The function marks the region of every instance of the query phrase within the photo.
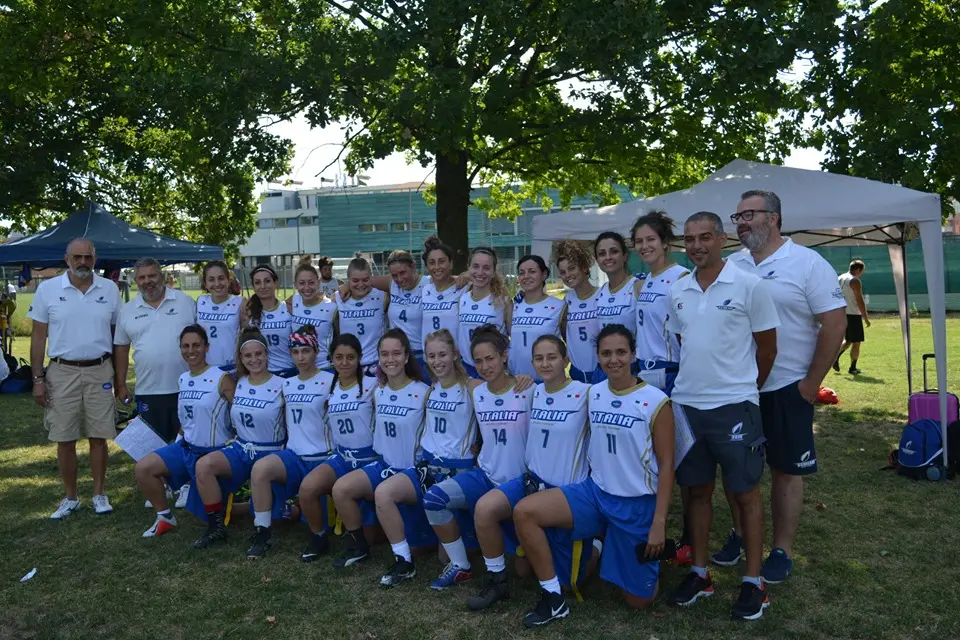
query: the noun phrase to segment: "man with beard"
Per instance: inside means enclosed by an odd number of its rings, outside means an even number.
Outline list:
[[[742,516],[747,562],[738,597],[731,612],[735,619],[758,620],[769,603],[760,576],[764,530],[764,512],[758,485],[763,471],[763,438],[759,406],[759,389],[764,385],[777,355],[778,314],[762,280],[721,258],[726,237],[719,216],[710,212],[698,212],[685,223],[684,244],[696,270],[672,284],[669,295],[670,313],[666,327],[681,338],[680,366],[672,397],[678,415],[687,419],[696,441],[675,472],[679,485],[690,487],[689,516],[693,551],[693,567],[682,583],[667,596],[672,605],[687,606],[713,594],[713,585],[707,568],[709,535],[712,523],[712,498],[717,464],[721,467],[724,483],[734,494]]]
[[[106,440],[116,436],[114,399],[112,391],[113,367],[110,357],[113,330],[120,308],[119,290],[112,282],[93,273],[96,257],[93,243],[82,237],[68,243],[65,259],[69,269],[60,276],[44,281],[37,289],[27,316],[33,321],[30,356],[33,379],[33,396],[36,403],[45,408],[44,423],[50,440],[57,443],[58,467],[66,495],[50,518],[58,520],[68,516],[81,506],[77,491],[77,465],[76,442],[81,436],[81,414],[84,419],[84,430],[89,441],[91,466],[94,488],[93,505],[97,514],[108,514],[113,511],[104,490],[108,451]],[[43,368],[45,347],[50,360],[48,369]]]
[[[333,277],[333,268],[334,264],[333,259],[327,256],[321,256],[318,260],[318,266],[320,278],[320,289],[328,296],[333,298],[340,287],[343,283],[338,279]]]
[[[136,399],[140,416],[163,439],[169,443],[176,437],[180,427],[178,412],[179,376],[188,369],[177,347],[182,329],[196,322],[195,302],[187,294],[164,285],[160,266],[156,258],[144,257],[135,264],[134,278],[139,290],[138,295],[130,302],[124,304],[120,312],[114,340],[115,392],[117,399],[129,403],[130,397],[126,384],[131,343],[133,347],[136,378]]]
[[[782,218],[780,199],[774,192],[755,190],[744,193],[735,213],[731,216],[744,249],[730,256],[728,260],[738,267],[765,280],[767,290],[774,300],[781,324],[777,331],[777,358],[760,392],[760,410],[764,434],[766,457],[772,476],[771,506],[773,531],[773,546],[760,571],[765,583],[777,584],[787,579],[793,567],[791,555],[803,503],[803,477],[818,471],[813,432],[814,408],[820,385],[831,365],[843,339],[847,321],[843,294],[838,286],[836,273],[827,261],[816,252],[781,236]],[[741,555],[739,512],[731,493],[726,491],[735,527],[723,549],[711,558],[717,564],[731,566],[737,563]]]

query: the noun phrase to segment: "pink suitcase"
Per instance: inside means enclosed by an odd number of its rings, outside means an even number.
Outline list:
[[[939,397],[936,389],[929,388],[927,374],[927,361],[934,358],[935,354],[924,354],[922,358],[923,362],[923,384],[924,388],[923,392],[914,393],[910,396],[908,406],[908,424],[912,424],[918,420],[928,418],[940,422]],[[955,394],[947,393],[947,425],[957,421],[960,416],[960,400]]]

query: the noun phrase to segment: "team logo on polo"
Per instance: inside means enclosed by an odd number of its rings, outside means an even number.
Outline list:
[[[299,386],[298,384],[298,390],[302,390],[305,389],[305,385],[304,384],[300,384]]]
[[[779,278],[775,274],[775,270],[772,270],[762,276],[763,279],[770,280],[774,280]]]
[[[579,308],[582,309],[586,308],[587,307],[587,303],[583,302],[579,304]]]
[[[659,297],[662,297],[666,294],[654,292],[641,292],[637,299],[640,303],[652,303],[656,302]],[[651,281],[648,286],[653,284]]]
[[[312,311],[309,309],[304,309],[303,312],[306,315],[311,315]]]
[[[475,310],[474,311],[478,310],[479,306],[480,305],[474,304],[471,306],[471,310]]]
[[[530,413],[530,420],[535,421],[553,423],[564,421],[570,415],[577,412],[570,410],[559,410],[537,409],[532,409]]]
[[[439,394],[441,398],[445,398],[448,397],[448,393],[445,391],[441,391]]]
[[[377,415],[383,415],[401,417],[407,416],[409,412],[413,410],[413,408],[409,407],[394,405],[379,404],[377,407]]]
[[[736,310],[736,307],[731,305],[733,299],[726,299],[719,305],[717,305],[717,309],[721,310],[730,311]]]
[[[546,403],[548,406],[554,404],[555,400],[554,398],[550,397],[548,397],[546,401]]]
[[[811,467],[816,464],[816,458],[812,456],[811,451],[807,450],[801,457],[799,462],[795,463],[797,468],[802,469]],[[904,447],[904,451],[908,453],[914,453],[910,451],[907,451],[907,447]],[[909,441],[907,446],[912,445],[912,441]]]
[[[437,296],[437,299],[442,301],[444,297],[443,294],[441,294]]]
[[[603,411],[591,411],[590,414],[591,425],[596,426],[609,426],[623,428],[632,428],[637,421],[641,420],[641,418],[634,416],[618,413]]]
[[[175,308],[170,308],[166,313],[166,315],[170,316],[175,315],[178,313]]]
[[[498,399],[495,401],[495,405],[498,406],[503,406],[504,402],[503,399]]]
[[[743,440],[744,436],[743,431],[743,423],[741,422],[733,426],[729,435],[729,440],[732,442],[738,442]]]
[[[191,380],[188,382],[188,386],[190,387],[194,387],[195,385],[195,381]]]
[[[390,401],[395,401],[397,400],[397,396],[395,395],[391,395],[390,397]]]
[[[430,399],[427,403],[427,409],[442,412],[456,412],[458,405],[464,404],[460,402],[443,401]]]
[[[102,304],[106,304],[107,302],[104,297],[105,296],[100,296],[96,301],[97,303]]]

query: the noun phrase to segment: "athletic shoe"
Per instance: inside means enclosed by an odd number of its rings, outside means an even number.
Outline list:
[[[304,550],[301,555],[301,561],[306,563],[314,561],[320,556],[328,552],[330,544],[328,535],[324,534],[312,534],[310,541]]]
[[[61,500],[58,508],[50,517],[50,519],[57,520],[61,520],[67,517],[77,510],[83,507],[78,499],[65,498]]]
[[[534,628],[547,625],[554,621],[569,616],[570,609],[565,598],[562,594],[558,594],[541,589],[541,597],[535,609],[524,616],[524,625],[528,628]]]
[[[261,559],[266,555],[271,543],[271,527],[257,526],[250,540],[251,545],[247,552],[247,560],[257,560]]]
[[[175,508],[181,509],[186,507],[188,501],[190,489],[190,484],[188,483],[181,486],[177,493],[177,496],[175,504]]]
[[[774,584],[779,584],[785,581],[790,575],[792,571],[793,562],[782,548],[777,547],[771,550],[770,554],[763,563],[760,574],[765,583]]]
[[[693,605],[699,598],[707,598],[713,595],[714,591],[711,578],[708,572],[706,578],[702,578],[695,572],[691,571],[687,575],[682,583],[668,594],[668,602],[673,605],[680,606],[688,606]]]
[[[858,375],[862,373],[862,371],[857,368],[853,368],[851,367],[848,371],[849,374],[854,375]]]
[[[156,537],[174,531],[178,523],[172,514],[168,517],[157,514],[154,524],[142,534],[142,537],[147,538]]]
[[[840,372],[840,363],[839,358],[837,361],[836,359],[832,366],[833,370],[838,373]]]
[[[95,512],[98,515],[105,515],[113,512],[113,508],[109,501],[108,497],[104,494],[94,495],[92,500]]]
[[[762,617],[764,609],[769,606],[769,600],[767,596],[766,589],[747,582],[742,582],[739,596],[732,609],[732,616],[734,619],[749,620],[758,620]]]
[[[721,550],[711,555],[711,561],[715,564],[721,566],[733,566],[737,565],[744,554],[743,542],[741,537],[732,529],[726,541]]]
[[[399,555],[395,555],[395,563],[381,579],[380,582],[381,586],[390,587],[396,586],[405,581],[416,577],[416,570],[414,564],[410,561],[408,561]]]
[[[480,611],[486,609],[501,600],[509,599],[509,588],[506,570],[489,574],[483,588],[477,595],[467,598],[466,603],[469,609],[475,611]]]
[[[353,565],[369,559],[370,556],[368,547],[361,549],[356,546],[352,546],[347,549],[348,550],[334,561],[334,568],[340,569],[349,567]]]
[[[692,565],[692,546],[688,544],[678,545],[673,560],[676,565]]]
[[[223,523],[223,512],[214,514],[207,514],[208,520],[208,527],[206,532],[193,545],[195,549],[205,549],[218,542],[225,541],[227,537],[226,529]]]
[[[452,563],[448,563],[439,576],[430,585],[433,590],[444,590],[451,587],[468,582],[472,579],[472,573],[470,569],[464,569],[457,566]]]

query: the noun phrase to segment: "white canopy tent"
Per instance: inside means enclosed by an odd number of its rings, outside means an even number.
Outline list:
[[[733,213],[742,193],[753,188],[773,191],[781,198],[783,209],[782,232],[798,243],[808,246],[887,244],[893,270],[903,336],[908,376],[908,392],[912,394],[912,362],[904,244],[919,235],[922,245],[933,332],[941,422],[946,425],[946,383],[945,286],[940,197],[936,195],[860,178],[739,160],[735,160],[696,185],[688,189],[588,211],[571,211],[536,217],[533,221],[532,251],[546,259],[552,256],[552,241],[565,239],[592,240],[601,232],[611,230],[628,235],[634,221],[641,215],[653,209],[663,209],[679,223],[697,211],[714,211],[724,220],[733,246],[738,242],[729,215]],[[944,427],[944,465],[946,461],[946,431]]]

